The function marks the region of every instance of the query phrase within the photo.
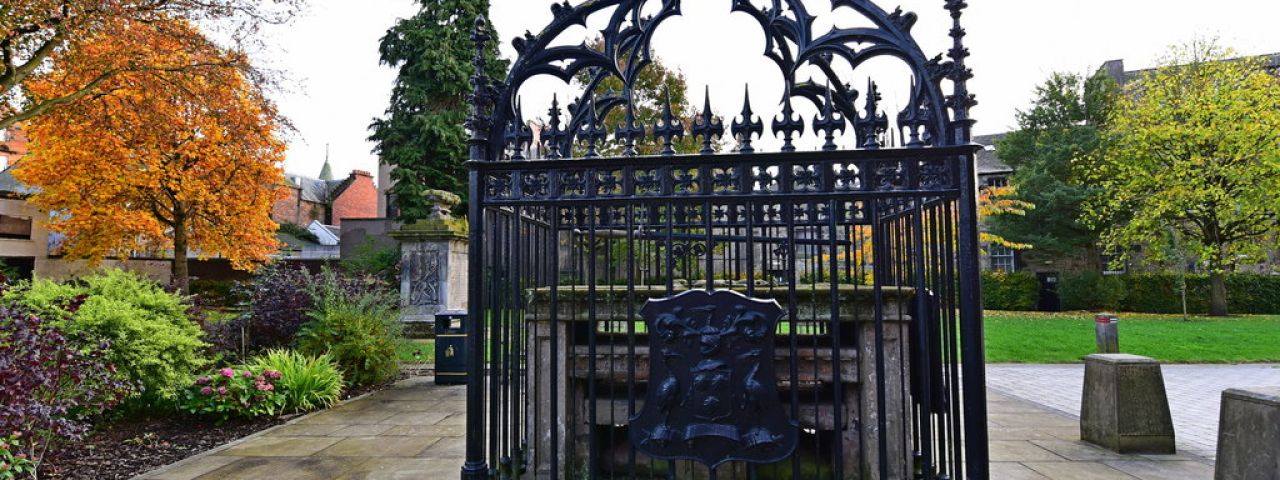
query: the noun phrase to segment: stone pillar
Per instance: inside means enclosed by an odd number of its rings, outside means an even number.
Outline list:
[[[1229,389],[1222,393],[1222,398],[1215,480],[1245,479],[1280,480],[1280,387],[1253,390]]]
[[[429,190],[423,193],[436,207],[435,211],[426,219],[402,226],[400,230],[388,233],[401,242],[401,321],[412,324],[431,325],[439,313],[464,314],[467,310],[467,282],[468,230],[466,220],[450,217],[450,210],[460,203],[460,198],[452,193],[436,190]]]
[[[1085,358],[1085,374],[1080,424],[1082,440],[1096,444],[1120,453],[1175,454],[1175,436],[1159,362],[1151,358],[1126,354],[1093,354]]]

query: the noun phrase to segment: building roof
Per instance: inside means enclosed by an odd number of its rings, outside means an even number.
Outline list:
[[[998,134],[986,135],[977,135],[972,138],[973,142],[984,146],[985,148],[978,152],[976,156],[978,175],[1004,174],[1011,173],[1015,170],[1000,159],[997,154],[995,146],[998,141],[1006,136],[1007,132]]]
[[[1122,86],[1131,81],[1139,79],[1143,76],[1155,71],[1155,68],[1142,69],[1136,70],[1125,70],[1124,59],[1116,59],[1104,62],[1101,68],[1119,84]],[[1240,57],[1243,58],[1262,58],[1266,69],[1274,73],[1280,74],[1280,53],[1273,53],[1251,57]]]
[[[0,196],[8,195],[9,196],[19,196],[24,197],[36,193],[37,189],[26,185],[18,181],[12,174],[12,166],[4,168],[0,173]]]
[[[346,188],[351,178],[339,180],[323,180],[296,174],[286,174],[286,179],[290,186],[301,190],[301,200],[310,202],[328,204]]]

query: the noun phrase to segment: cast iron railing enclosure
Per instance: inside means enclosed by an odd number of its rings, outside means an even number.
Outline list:
[[[749,90],[740,115],[722,119],[707,105],[692,119],[674,118],[669,103],[655,125],[637,122],[636,79],[651,62],[650,40],[660,23],[681,13],[681,0],[599,0],[552,4],[552,24],[514,40],[517,57],[504,81],[485,77],[486,26],[478,19],[471,135],[467,459],[462,478],[604,478],[987,479],[988,454],[978,256],[977,195],[969,95],[961,0],[941,0],[952,21],[948,54],[926,57],[911,35],[916,14],[882,9],[868,0],[831,0],[832,10],[850,9],[872,26],[813,31],[813,17],[801,0],[727,0],[730,11],[756,20],[765,35],[767,56],[785,81],[777,115],[762,118],[753,112]],[[860,92],[838,74],[885,55],[901,61],[912,73],[907,104],[892,118],[882,111],[875,82]],[[557,100],[542,125],[525,122],[518,93],[526,79],[547,74],[585,87],[563,110]],[[608,20],[598,47],[562,43],[564,31],[598,17]],[[689,134],[703,147],[700,155],[677,155],[672,146]],[[810,131],[822,142],[818,149],[803,152],[795,143]],[[767,124],[780,145],[777,152],[760,151]],[[808,102],[819,112],[808,121],[796,114],[795,102]],[[796,79],[800,68],[822,73],[823,81]],[[690,48],[707,48],[705,40],[689,39]]]

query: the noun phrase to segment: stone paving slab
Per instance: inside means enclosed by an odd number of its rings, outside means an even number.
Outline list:
[[[354,399],[328,411],[312,414],[138,477],[153,480],[245,480],[250,479],[319,480],[342,479],[455,479],[464,460],[464,387],[436,387],[430,378],[413,378],[386,390]],[[1002,480],[1146,479],[1175,480],[1212,479],[1212,468],[1207,459],[1186,455],[1160,456],[1115,454],[1079,440],[1078,420],[1066,414],[993,390],[989,396],[992,466],[991,478]],[[420,403],[435,403],[430,409]]]
[[[1162,369],[1175,429],[1175,438],[1179,451],[1211,459],[1216,457],[1217,437],[1221,392],[1229,388],[1254,388],[1280,385],[1280,365],[1266,364],[1247,364],[1243,365],[1163,365]],[[1083,390],[1083,364],[1055,365],[987,365],[987,381],[991,389],[1015,398],[1028,401],[1078,418]]]
[[[135,478],[154,480],[219,480],[276,479],[289,480],[454,478],[462,465],[464,452],[465,388],[460,386],[435,386],[431,377],[418,377],[403,381],[388,389],[353,399],[326,411],[314,413]]]
[[[1113,479],[1208,480],[1213,478],[1213,469],[1208,458],[1191,455],[1126,455],[1118,454],[1080,440],[1078,418],[1013,397],[992,389],[989,393],[989,415],[1006,423],[1014,423],[1018,426],[1002,426],[993,423],[990,427],[991,478],[1002,480],[1109,480]]]

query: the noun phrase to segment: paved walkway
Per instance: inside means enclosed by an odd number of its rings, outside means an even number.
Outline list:
[[[1247,365],[1163,365],[1162,369],[1174,424],[1177,444],[1180,451],[1212,459],[1216,457],[1217,436],[1221,393],[1224,389],[1275,386],[1280,385],[1280,365],[1251,364]],[[998,392],[1044,406],[1078,418],[1083,388],[1083,364],[1067,365],[989,365],[987,370],[989,388]]]
[[[422,479],[455,478],[463,461],[464,388],[435,386],[429,376],[400,381],[395,387],[353,400],[331,410],[309,415],[139,477],[154,480],[296,479],[301,480],[358,479]],[[1033,479],[1064,480],[1089,479],[1157,480],[1210,479],[1213,473],[1210,460],[1190,455],[1162,456],[1118,455],[1078,440],[1078,418],[996,391],[990,392],[992,478],[1003,480]],[[1004,378],[1010,370],[995,367],[993,377]]]
[[[464,459],[465,387],[436,387],[431,377],[416,377],[400,382],[394,387],[364,396],[327,411],[312,414],[152,472],[139,478],[159,480],[183,480],[262,479],[285,480],[376,479],[422,479],[455,478]]]

